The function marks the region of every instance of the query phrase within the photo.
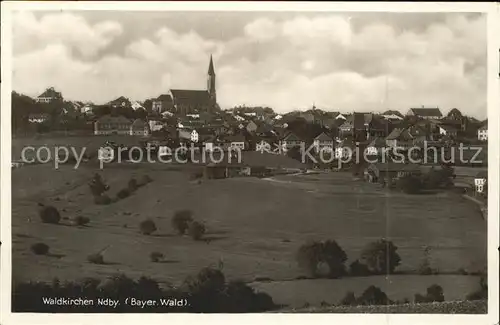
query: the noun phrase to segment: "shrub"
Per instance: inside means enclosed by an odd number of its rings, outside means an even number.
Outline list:
[[[150,219],[148,219],[141,222],[139,228],[140,226],[140,232],[145,235],[149,235],[151,234],[157,230],[155,223]]]
[[[133,192],[137,190],[138,187],[138,183],[136,179],[135,178],[131,178],[128,183],[128,187],[127,188],[129,192]]]
[[[353,306],[357,304],[357,300],[353,292],[349,291],[350,292],[347,292],[343,299],[340,301],[340,305],[349,306]]]
[[[189,224],[189,228],[188,231],[190,236],[195,240],[200,240],[205,233],[206,229],[204,225],[204,224],[201,223],[196,221],[194,221]]]
[[[112,201],[110,197],[104,194],[103,195],[95,196],[94,197],[94,203],[97,205],[108,205],[112,203]]]
[[[368,267],[372,273],[379,274],[384,274],[393,273],[395,269],[400,263],[401,259],[397,252],[397,247],[390,241],[384,239],[368,244],[366,248],[362,252],[361,257]]]
[[[413,176],[408,176],[398,179],[397,184],[397,188],[404,192],[404,193],[411,194],[415,194],[419,193],[422,188],[422,184],[421,180],[417,177]]]
[[[427,288],[427,297],[429,302],[441,302],[445,300],[444,297],[443,288],[440,286],[436,284],[434,284]]]
[[[57,224],[61,221],[61,217],[58,211],[55,207],[51,206],[46,206],[42,205],[39,211],[39,215],[43,223]]]
[[[303,245],[300,247],[297,253],[297,257],[298,265],[309,273],[309,275],[316,277],[327,276],[325,277],[338,278],[345,274],[345,266],[344,264],[347,259],[347,256],[343,249],[333,240],[329,240],[322,242],[314,242]]]
[[[349,274],[352,276],[366,276],[371,275],[370,269],[369,269],[367,265],[360,263],[359,260],[355,260],[354,262],[350,264],[349,269]]]
[[[130,196],[130,192],[128,188],[123,188],[125,189],[121,189],[117,194],[117,198],[122,199],[124,199]]]
[[[368,287],[358,299],[358,304],[361,305],[388,305],[392,303],[388,298],[386,294],[379,288],[372,285],[372,286]]]
[[[75,224],[79,226],[83,226],[88,224],[89,222],[90,224],[90,219],[87,217],[81,216],[77,216],[74,220]]]
[[[171,222],[174,229],[180,234],[184,234],[189,227],[189,225],[193,220],[192,216],[192,212],[189,210],[182,210],[175,212],[173,217],[172,218]]]
[[[224,274],[220,270],[208,267],[204,267],[206,268],[201,269],[195,278],[190,277],[186,279],[185,284],[191,294],[209,293],[215,293],[224,291],[225,282],[225,278]]]
[[[158,252],[152,252],[150,255],[150,259],[151,261],[156,263],[157,262],[161,261],[164,257],[164,255],[162,253]]]
[[[483,300],[488,299],[488,291],[487,274],[482,274],[479,283],[480,289],[473,292],[467,295],[466,298],[468,300]]]
[[[32,245],[31,246],[31,250],[34,254],[39,255],[44,255],[48,254],[49,250],[49,246],[43,243],[36,243]]]
[[[91,192],[93,196],[100,196],[105,192],[109,190],[109,186],[105,184],[104,183],[100,175],[96,173],[89,183],[89,185]]]
[[[153,181],[153,179],[148,175],[144,175],[138,180],[137,185],[140,186],[138,187],[143,186]]]
[[[427,288],[427,292],[425,296],[417,293],[414,297],[415,303],[439,302],[441,302],[445,301],[442,287],[436,284],[434,284]]]
[[[87,256],[87,261],[94,264],[104,264],[104,257],[102,254],[98,253],[94,254],[91,254]]]

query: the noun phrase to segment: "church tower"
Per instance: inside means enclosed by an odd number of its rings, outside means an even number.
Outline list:
[[[207,90],[215,104],[216,102],[216,75],[214,69],[212,56],[211,54],[209,64],[207,80]]]

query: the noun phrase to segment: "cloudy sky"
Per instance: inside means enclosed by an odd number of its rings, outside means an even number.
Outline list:
[[[380,111],[389,108],[406,112],[409,107],[440,107],[445,112],[455,107],[468,114],[481,118],[486,117],[486,18],[479,14],[389,13],[343,13],[241,12],[116,12],[112,11],[32,12],[23,11],[15,14],[13,33],[14,50],[13,89],[34,97],[51,85],[61,92],[66,99],[103,103],[122,95],[137,100],[156,97],[172,88],[205,89],[209,56],[213,54],[217,78],[217,94],[220,107],[227,108],[240,104],[269,106],[280,112],[315,107],[335,111]]]

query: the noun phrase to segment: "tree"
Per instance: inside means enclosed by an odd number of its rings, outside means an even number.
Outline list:
[[[343,249],[333,240],[328,240],[321,242],[312,242],[301,246],[297,253],[297,257],[298,265],[305,270],[312,276],[317,277],[323,277],[338,278],[346,274],[344,262],[347,260],[347,256]]]
[[[363,293],[357,300],[358,304],[363,305],[388,305],[392,303],[392,302],[383,291],[379,288],[372,285],[372,286],[368,287]]]
[[[194,221],[189,223],[189,227],[188,232],[189,230],[189,235],[195,240],[200,240],[204,234],[206,230],[205,226],[201,223],[197,221]]]
[[[109,186],[104,183],[101,177],[98,173],[96,173],[89,183],[89,186],[91,191],[94,196],[100,196],[105,192],[109,190]]]
[[[140,223],[140,232],[145,235],[149,235],[156,231],[157,229],[155,223],[150,219],[146,219]]]
[[[40,208],[39,213],[40,218],[44,224],[45,223],[57,224],[60,222],[61,218],[59,212],[55,207],[51,206],[46,206],[40,203],[39,204]]]
[[[395,269],[400,263],[401,259],[397,252],[397,247],[390,241],[381,238],[381,240],[368,244],[362,252],[361,259],[365,262],[372,273],[379,274],[388,274],[393,273]]]
[[[189,225],[193,220],[192,216],[192,212],[189,210],[180,210],[175,212],[173,217],[172,218],[171,222],[173,227],[179,234],[183,235],[189,227]]]

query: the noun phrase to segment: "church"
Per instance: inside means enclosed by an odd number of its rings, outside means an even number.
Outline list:
[[[159,113],[166,111],[170,111],[180,115],[193,114],[216,111],[218,108],[216,97],[216,76],[212,56],[210,56],[210,59],[207,76],[207,90],[170,89],[169,93],[161,95],[153,101],[152,106],[153,110]]]

